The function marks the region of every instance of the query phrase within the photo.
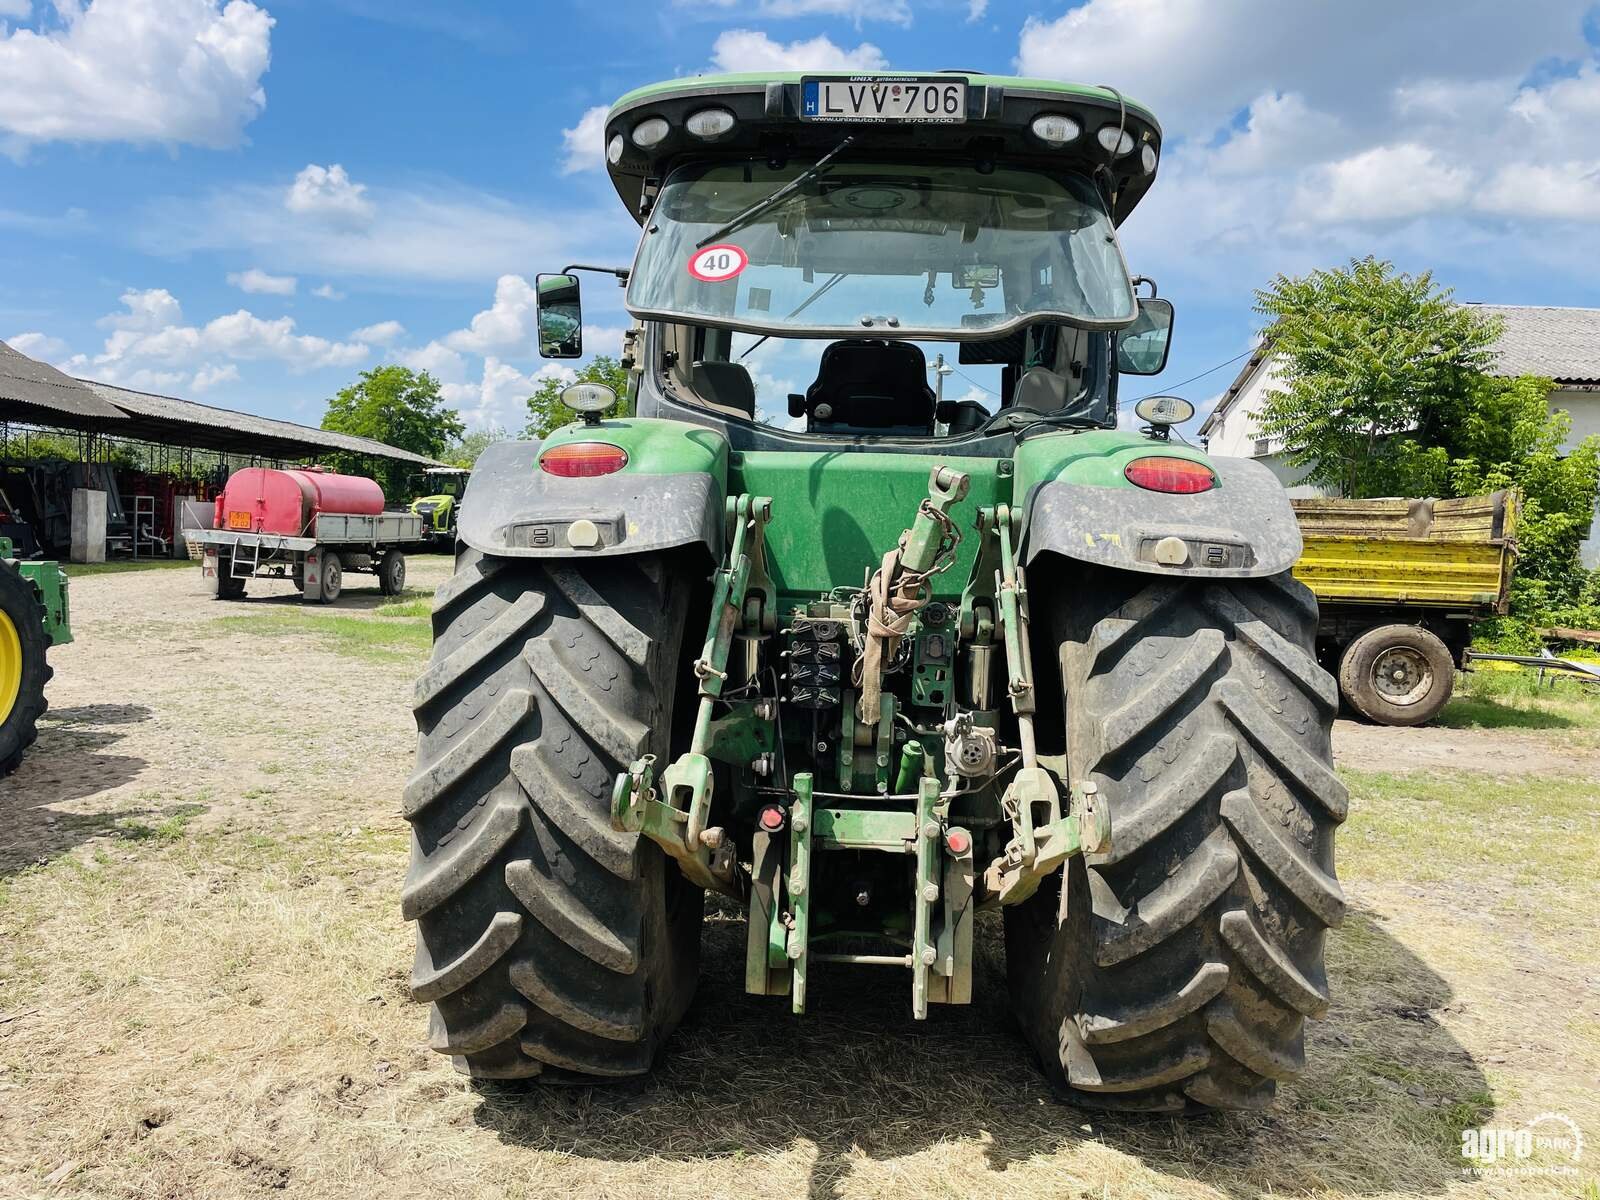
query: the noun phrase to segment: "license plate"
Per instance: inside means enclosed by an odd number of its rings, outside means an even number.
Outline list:
[[[252,522],[251,513],[245,512],[233,511],[228,514],[228,529],[233,530],[250,530]]]
[[[954,123],[964,122],[966,116],[967,80],[963,77],[856,76],[832,78],[808,78],[802,80],[802,117],[815,121]]]

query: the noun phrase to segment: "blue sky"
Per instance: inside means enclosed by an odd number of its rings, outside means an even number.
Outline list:
[[[78,374],[315,424],[327,397],[365,368],[392,360],[432,369],[473,424],[520,425],[522,400],[548,366],[532,354],[531,276],[573,260],[627,263],[637,232],[599,168],[598,112],[625,89],[659,78],[717,70],[969,68],[1111,83],[1151,106],[1168,133],[1162,170],[1152,195],[1122,230],[1131,267],[1155,277],[1180,310],[1174,356],[1150,390],[1176,385],[1249,349],[1252,290],[1273,277],[1371,252],[1435,273],[1464,299],[1600,306],[1600,18],[1590,0],[1545,0],[1511,10],[1502,0],[1086,0],[1085,4],[967,0],[806,0],[433,4],[415,0],[0,0],[0,338]],[[625,322],[618,291],[598,281],[585,289],[590,348],[613,348]],[[1178,389],[1203,407],[1231,378],[1229,367]],[[779,394],[793,384],[775,364],[763,382]]]

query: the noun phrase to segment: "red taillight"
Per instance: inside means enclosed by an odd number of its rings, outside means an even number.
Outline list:
[[[945,834],[945,843],[950,853],[958,857],[967,853],[972,844],[970,835],[964,830],[959,828],[950,830]]]
[[[1174,457],[1142,457],[1127,464],[1123,472],[1128,481],[1144,489],[1167,493],[1190,494],[1208,491],[1216,485],[1216,476],[1210,468],[1201,463]]]
[[[775,833],[783,829],[785,822],[785,816],[783,810],[775,805],[769,805],[761,810],[758,820],[761,828],[768,833]]]
[[[541,469],[553,475],[570,478],[588,478],[606,475],[621,470],[629,460],[627,454],[621,447],[601,442],[574,442],[555,446],[541,454],[539,461]]]

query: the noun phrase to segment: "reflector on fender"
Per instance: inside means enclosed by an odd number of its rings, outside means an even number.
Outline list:
[[[1211,490],[1217,482],[1214,472],[1204,464],[1181,458],[1152,456],[1136,459],[1126,465],[1124,475],[1129,482],[1143,489],[1167,493],[1190,494]]]
[[[628,463],[628,455],[621,447],[601,442],[571,442],[550,448],[540,455],[539,464],[542,470],[553,475],[570,478],[587,478],[601,476],[621,470]]]

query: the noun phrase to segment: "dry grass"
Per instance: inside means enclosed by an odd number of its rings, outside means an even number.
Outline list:
[[[359,787],[338,775],[346,744],[307,756],[303,727],[275,719],[251,731],[252,772],[160,770],[154,738],[155,719],[122,730],[124,752],[148,761],[138,778],[98,795],[50,803],[36,840],[0,844],[0,1195],[427,1197],[1015,1197],[1516,1196],[1580,1196],[1593,1179],[1463,1178],[1458,1146],[1464,1124],[1517,1125],[1545,1109],[1563,1110],[1600,1138],[1600,976],[1594,964],[1596,789],[1532,779],[1511,790],[1478,777],[1358,775],[1341,857],[1353,911],[1328,948],[1335,1009],[1311,1028],[1310,1071],[1269,1113],[1182,1121],[1111,1119],[1061,1106],[1048,1094],[1009,1022],[995,922],[982,929],[977,1004],[912,1024],[905,980],[865,968],[818,971],[807,1018],[741,992],[743,926],[724,912],[708,916],[702,993],[657,1075],[640,1083],[604,1089],[472,1085],[424,1047],[425,1013],[404,994],[412,950],[396,904],[407,848],[394,800],[410,762],[394,741],[375,742]],[[247,641],[264,680],[298,663],[307,688],[306,646],[339,650],[339,633],[297,627]],[[322,655],[346,686],[404,701],[405,668],[357,654]],[[281,618],[269,603],[251,612],[199,608],[207,622]],[[91,689],[82,668],[57,680],[66,706]],[[74,664],[127,648],[89,638]],[[139,584],[132,578],[102,580],[108,605]],[[82,720],[51,725],[40,750],[58,745]],[[42,763],[17,778],[53,797]],[[206,647],[243,636],[232,625],[201,637]],[[170,639],[189,638],[186,613],[167,629]],[[163,661],[160,636],[150,636],[151,671]]]

